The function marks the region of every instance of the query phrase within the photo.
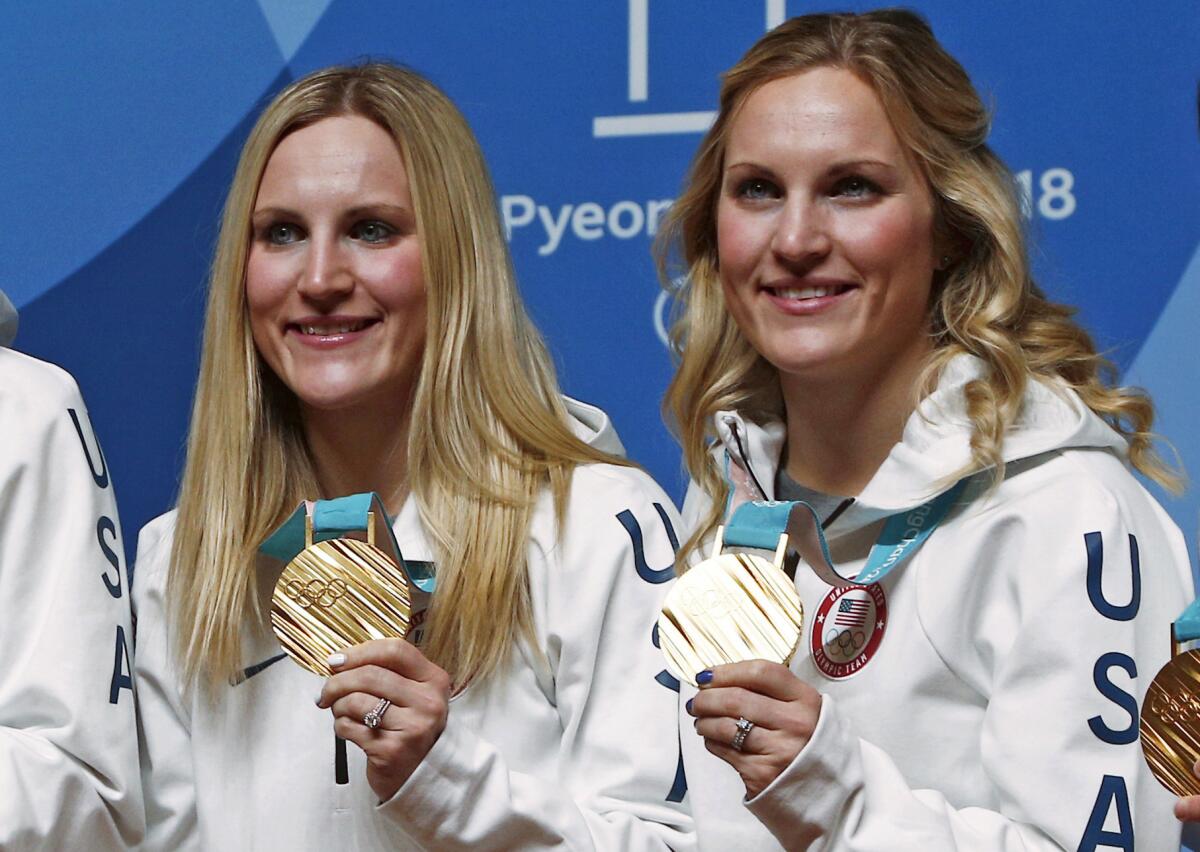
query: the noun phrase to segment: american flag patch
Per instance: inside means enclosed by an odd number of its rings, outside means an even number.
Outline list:
[[[870,602],[865,600],[852,600],[844,596],[838,606],[834,621],[836,626],[862,627],[870,613]]]
[[[857,674],[873,659],[880,647],[888,621],[886,597],[882,586],[876,583],[864,586],[858,585],[831,589],[818,606],[810,633],[811,659],[821,674],[832,680],[841,680]]]

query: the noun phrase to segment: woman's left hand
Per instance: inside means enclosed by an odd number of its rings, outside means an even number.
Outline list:
[[[782,665],[760,660],[716,666],[711,671],[711,680],[700,684],[700,691],[688,704],[688,712],[696,717],[695,730],[705,738],[706,749],[733,766],[744,782],[748,797],[756,796],[785,769],[808,742],[816,726],[821,706],[821,695]],[[739,718],[753,722],[753,728],[744,736],[741,751],[733,748]]]
[[[317,707],[331,708],[335,719],[334,728],[337,735],[359,746],[367,756],[367,781],[382,802],[390,799],[426,756],[445,728],[447,718],[451,680],[447,673],[431,662],[411,643],[397,638],[365,642],[330,658],[330,666],[335,673],[327,680],[317,700]],[[390,701],[377,727],[367,727],[363,718],[379,705],[382,698]]]

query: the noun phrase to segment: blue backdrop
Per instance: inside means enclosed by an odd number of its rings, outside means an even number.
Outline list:
[[[205,276],[223,197],[248,126],[266,100],[287,82],[319,66],[370,56],[394,58],[430,75],[463,107],[489,157],[524,293],[554,351],[565,389],[610,411],[632,455],[681,497],[679,455],[657,412],[671,367],[658,330],[661,302],[648,248],[715,103],[718,77],[770,24],[819,7],[794,0],[609,0],[602,2],[447,0],[433,4],[308,0],[96,4],[68,0],[59,4],[15,5],[0,13],[0,75],[5,80],[0,145],[7,163],[0,201],[0,283],[23,313],[17,347],[71,369],[83,388],[115,476],[127,537],[173,502],[195,375]],[[1194,0],[1170,0],[1133,7],[1077,2],[915,2],[996,109],[992,141],[1027,187],[1036,272],[1051,295],[1080,306],[1083,319],[1126,376],[1150,389],[1159,405],[1161,429],[1200,475],[1200,385],[1188,342],[1200,311],[1200,158],[1196,101],[1200,20]],[[1198,501],[1194,490],[1163,502],[1186,533],[1196,563]]]

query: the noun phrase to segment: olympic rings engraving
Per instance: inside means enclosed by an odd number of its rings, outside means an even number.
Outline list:
[[[1185,690],[1176,695],[1156,691],[1152,694],[1150,711],[1168,724],[1173,724],[1177,722],[1188,723],[1200,716],[1200,700],[1194,695]]]
[[[688,588],[681,590],[681,602],[682,608],[690,617],[698,619],[707,615],[716,618],[724,618],[741,608],[740,602],[730,594],[720,589],[708,587],[699,589]]]
[[[349,590],[346,582],[339,578],[327,582],[317,577],[306,582],[299,579],[292,579],[285,584],[283,590],[288,597],[294,600],[303,608],[308,608],[315,605],[321,608],[329,608]]]

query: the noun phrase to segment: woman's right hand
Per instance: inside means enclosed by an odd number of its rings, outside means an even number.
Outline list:
[[[714,667],[696,676],[701,691],[688,703],[687,711],[696,718],[695,731],[705,738],[706,749],[733,766],[744,782],[748,798],[756,796],[786,768],[811,738],[820,713],[821,694],[796,676],[785,666],[760,659]],[[747,720],[754,725],[741,738],[741,748],[735,748],[739,720]]]
[[[370,640],[333,656],[328,660],[334,673],[326,682],[317,701],[318,707],[331,709],[335,719],[334,729],[337,735],[359,746],[367,754],[367,781],[382,802],[390,799],[414,771],[440,736],[446,725],[451,684],[449,675],[429,660],[412,643],[399,639]],[[380,706],[382,698],[388,701],[374,727],[367,726],[365,717]]]
[[[1194,796],[1182,797],[1176,803],[1174,812],[1178,820],[1185,822],[1195,822],[1200,823],[1200,795],[1192,795]],[[1193,769],[1194,774],[1200,777],[1200,761],[1197,761]]]

